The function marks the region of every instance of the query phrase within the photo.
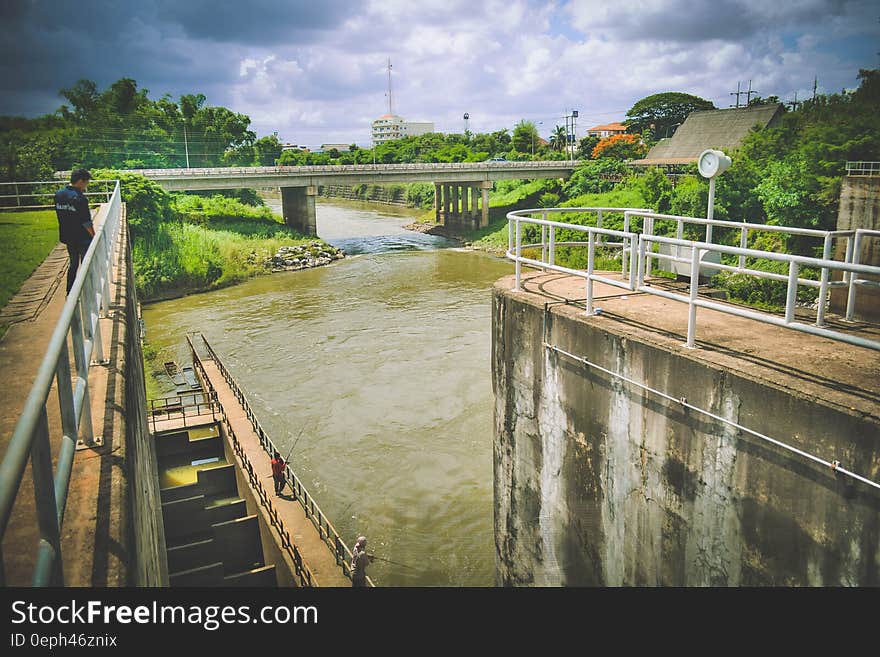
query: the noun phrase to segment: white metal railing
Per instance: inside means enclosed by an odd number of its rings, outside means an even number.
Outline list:
[[[846,317],[847,321],[853,321],[856,301],[856,292],[858,287],[863,286],[880,287],[880,280],[876,279],[859,278],[850,273],[843,278],[848,286],[848,290],[846,310]],[[852,244],[852,248],[848,248],[847,253],[847,260],[855,264],[859,264],[863,241],[867,239],[880,239],[880,230],[862,229],[856,229]]]
[[[880,162],[874,161],[848,161],[846,164],[846,174],[849,176],[873,176],[880,175]]]
[[[376,173],[401,171],[418,172],[471,171],[537,169],[573,169],[580,164],[580,160],[542,160],[536,161],[485,162],[380,164],[279,166],[178,168],[162,169],[132,169],[125,172],[137,173],[153,179],[187,177],[222,176],[233,175],[237,176],[294,175],[308,175],[316,173]],[[68,171],[58,171],[55,175],[60,178],[70,175]]]
[[[24,473],[30,460],[40,537],[32,582],[34,586],[63,585],[60,531],[63,522],[74,456],[78,443],[86,445],[99,444],[93,434],[89,394],[90,364],[105,364],[99,320],[108,310],[113,258],[121,226],[121,196],[119,182],[115,181],[109,202],[101,207],[95,220],[96,230],[62,310],[0,466],[0,538],[5,533]],[[62,439],[53,476],[47,407],[47,401],[54,379],[57,383]],[[73,348],[75,372],[71,374],[68,338]],[[0,586],[5,583],[2,554],[0,556]]]
[[[52,180],[50,181],[24,181],[0,182],[0,211],[7,209],[40,209],[54,207],[54,203],[36,204],[22,204],[22,199],[27,200],[37,198],[53,197],[60,180]],[[90,185],[99,184],[107,184],[107,189],[98,191],[86,192],[85,197],[103,197],[103,202],[109,202],[113,192],[113,185],[118,181],[101,179],[90,181]],[[40,186],[52,186],[54,191],[40,191]],[[15,199],[14,204],[10,199]]]
[[[849,286],[847,317],[851,318],[854,307],[856,286],[880,284],[880,267],[859,264],[856,256],[861,239],[880,237],[880,231],[819,231],[782,227],[767,227],[794,234],[820,233],[824,242],[822,259],[652,235],[655,217],[670,217],[640,210],[601,208],[625,213],[624,231],[610,231],[604,228],[546,220],[547,215],[554,212],[596,212],[600,208],[548,208],[508,212],[509,234],[507,257],[515,262],[515,290],[520,290],[522,265],[570,274],[586,279],[586,312],[593,315],[593,284],[598,281],[612,286],[662,297],[685,303],[689,305],[687,347],[695,347],[697,308],[706,308],[840,341],[880,351],[880,342],[843,332],[825,328],[825,307],[831,286]],[[788,263],[788,275],[714,262],[707,266],[772,280],[784,280],[787,284],[784,317],[698,297],[699,276],[707,253],[734,256],[743,264],[749,257]],[[645,280],[652,270],[652,259],[689,264],[690,294],[684,295],[650,285]],[[585,271],[557,265],[555,257],[556,232],[562,229],[585,233],[588,241],[564,243],[587,245],[587,267]],[[811,325],[794,320],[798,286],[819,287],[819,296],[816,323]],[[597,246],[621,248],[621,277],[614,278],[595,272],[595,250]],[[848,238],[846,261],[830,259],[830,239],[840,234]],[[541,242],[523,244],[523,225],[541,226]],[[821,271],[820,281],[798,277],[802,267],[812,267]],[[667,254],[654,251],[654,244],[674,246],[676,252]],[[523,256],[523,248],[541,249],[540,259]],[[641,234],[634,231],[633,221],[639,218],[643,220]],[[681,217],[671,217],[698,223],[715,220]],[[842,272],[842,281],[830,281],[831,272]],[[742,226],[733,222],[715,221],[716,225]],[[615,237],[620,241],[599,242],[603,236]],[[527,215],[541,213],[541,220]]]
[[[822,260],[831,260],[834,239],[846,239],[846,262],[852,262],[854,231],[831,231],[794,227],[710,219],[632,210],[626,214],[630,217],[641,217],[644,222],[644,233],[654,235],[655,221],[676,221],[676,239],[683,240],[685,225],[694,225],[703,227],[704,231],[703,243],[713,243],[713,227],[731,229],[739,232],[739,248],[746,250],[749,236],[754,232],[762,232],[780,234],[786,237],[797,236],[822,240]],[[737,265],[729,265],[722,262],[712,263],[712,268],[742,274],[748,274],[783,282],[788,282],[788,275],[747,267],[747,255],[741,253],[737,259]],[[798,285],[820,288],[820,297],[826,299],[829,288],[847,286],[847,281],[830,281],[828,269],[823,271],[819,281],[806,278],[799,278]],[[825,326],[825,306],[820,304],[816,322],[817,326]],[[651,260],[654,254],[649,250],[646,271],[651,272]]]

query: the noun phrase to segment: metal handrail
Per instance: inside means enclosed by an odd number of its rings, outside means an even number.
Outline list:
[[[320,537],[334,552],[338,565],[340,565],[345,576],[351,578],[350,562],[353,555],[351,551],[292,469],[287,463],[285,469],[285,478],[293,493],[306,515],[317,529]],[[277,449],[255,415],[242,389],[228,370],[205,337],[199,333],[207,351],[244,410],[267,455],[271,456]],[[191,340],[187,336],[195,362],[199,357]],[[369,586],[375,586],[368,576],[367,581]]]
[[[122,207],[119,182],[116,180],[110,201],[101,207],[95,222],[98,227],[85,255],[49,342],[44,356],[0,466],[0,536],[5,533],[29,458],[31,462],[40,536],[36,565],[32,580],[33,586],[64,585],[60,538],[74,456],[78,443],[95,444],[89,397],[90,364],[105,364],[99,321],[109,308],[109,291],[113,256],[121,225]],[[46,405],[53,379],[57,381],[61,422],[63,435],[54,476]],[[75,364],[75,383],[71,375],[67,341],[69,336],[72,342]],[[0,585],[6,582],[0,557]]]
[[[522,216],[529,213],[572,212],[570,208],[513,211],[508,214],[510,236],[507,257],[516,263],[514,290],[521,290],[521,268],[523,264],[546,270],[558,271],[586,279],[588,314],[593,314],[593,284],[598,281],[612,286],[659,296],[689,304],[687,347],[695,347],[696,308],[707,308],[880,351],[880,342],[825,328],[825,309],[829,287],[849,285],[847,319],[851,319],[854,307],[855,287],[859,285],[878,285],[877,281],[857,276],[858,274],[880,277],[880,267],[858,264],[858,246],[862,237],[880,237],[880,231],[811,231],[821,233],[824,240],[823,258],[817,258],[735,247],[653,235],[653,221],[658,215],[635,210],[627,211],[626,216],[644,218],[643,232],[617,231]],[[784,319],[771,314],[698,298],[697,293],[701,268],[708,267],[729,270],[757,277],[788,282]],[[691,285],[689,295],[680,295],[645,284],[645,277],[650,274],[652,258],[690,264]],[[559,228],[587,233],[588,266],[586,271],[563,267],[555,263],[555,233]],[[630,255],[629,259],[622,257],[622,275],[620,280],[594,273],[595,249],[601,236],[608,233],[621,240],[603,245],[619,247]],[[786,263],[790,266],[788,275],[715,263],[707,264],[702,260],[708,252],[737,256],[741,264],[748,258],[757,258]],[[819,287],[819,301],[815,326],[794,320],[797,290],[800,285]],[[521,227],[523,223],[542,225],[541,243],[523,245]],[[830,240],[837,236],[847,237],[846,261],[830,260]],[[653,252],[653,244],[667,244],[690,252],[690,257]],[[820,281],[798,278],[801,267],[811,267],[821,270]],[[522,248],[541,247],[541,260],[522,256]],[[843,281],[830,281],[831,271],[843,272]],[[712,220],[682,217],[674,217],[699,223]],[[627,259],[630,264],[629,277],[625,276]],[[791,231],[808,230],[773,227]]]
[[[846,164],[846,174],[849,176],[869,176],[880,175],[880,162],[876,161],[848,161]]]
[[[52,180],[50,181],[22,181],[0,182],[0,192],[9,191],[1,188],[5,186],[13,186],[14,194],[0,193],[0,199],[16,199],[16,205],[3,205],[0,200],[0,210],[20,210],[50,208],[54,207],[54,204],[28,205],[22,205],[21,198],[53,197],[56,191],[45,192],[35,191],[22,191],[19,187],[26,186],[51,185],[56,188],[60,180]],[[85,192],[86,197],[100,196],[105,197],[105,202],[109,202],[113,190],[109,188],[101,191]],[[89,184],[98,183],[117,183],[115,180],[100,179],[93,181]]]
[[[209,416],[215,422],[220,406],[216,398],[216,392],[211,391],[207,392],[194,391],[172,396],[149,399],[147,410],[153,433],[157,433],[157,422],[164,420],[169,420],[173,417],[182,421],[182,427],[190,426],[187,421],[196,418],[205,418]],[[196,396],[201,397],[201,401],[196,400]]]
[[[234,452],[241,461],[244,472],[247,476],[252,489],[260,499],[260,503],[266,508],[270,523],[278,533],[281,540],[282,549],[287,553],[294,565],[295,575],[299,577],[301,586],[306,587],[311,587],[315,585],[315,579],[309,567],[304,562],[297,546],[290,536],[265,489],[238,438],[230,422],[222,405],[217,401],[222,423],[231,441]],[[209,394],[216,399],[217,393],[205,372],[204,366],[188,336],[187,337],[193,356],[194,367],[201,373],[201,377],[209,389]]]
[[[406,163],[384,164],[334,165],[263,166],[259,167],[218,167],[151,169],[130,169],[123,172],[137,173],[150,178],[208,176],[287,174],[298,174],[357,172],[409,171],[473,171],[507,169],[535,169],[574,168],[580,164],[580,160],[540,160],[535,161],[483,162],[441,163]],[[61,178],[70,172],[60,171],[55,174]]]

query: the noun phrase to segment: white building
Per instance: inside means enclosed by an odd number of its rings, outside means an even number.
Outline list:
[[[385,114],[372,122],[372,140],[375,145],[381,144],[385,142],[410,136],[416,136],[435,131],[433,122],[408,122],[398,115],[389,114]]]

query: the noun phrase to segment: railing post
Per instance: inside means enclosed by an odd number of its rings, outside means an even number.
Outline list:
[[[545,264],[547,263],[547,229],[546,225],[542,224],[541,227],[541,262]],[[547,212],[545,209],[542,213],[542,220],[547,221]],[[546,268],[543,270],[546,272]]]
[[[638,239],[636,235],[631,233],[627,239],[629,243],[629,280],[630,290],[635,291],[637,286],[636,273],[638,268],[637,261],[638,254],[637,251],[636,243]],[[626,258],[622,256],[622,260],[625,264]]]
[[[515,219],[515,284],[514,291],[521,291],[521,227],[518,216]]]
[[[652,268],[652,249],[653,251],[652,243],[648,242],[646,250],[645,257],[644,276],[651,276]],[[643,219],[643,232],[649,236],[653,236],[654,217],[647,217]]]
[[[691,274],[689,301],[689,309],[687,335],[686,348],[695,348],[696,314],[697,308],[695,304],[697,297],[699,278],[699,251],[694,243],[692,243]]]
[[[80,298],[74,308],[71,323],[71,336],[74,355],[74,360],[77,376],[77,389],[83,388],[82,408],[79,425],[81,439],[86,446],[94,445],[94,436],[92,422],[88,384],[89,365],[85,349],[83,311],[81,300]]]
[[[744,225],[741,229],[740,242],[739,247],[746,250],[747,244],[747,230]],[[738,266],[741,271],[745,268],[746,260],[745,255],[741,254],[738,259]]]
[[[596,228],[602,228],[602,209],[598,207],[597,211]],[[597,233],[596,238],[596,242],[598,246],[602,246],[603,242],[601,233]]]
[[[60,536],[52,468],[52,458],[49,437],[48,421],[45,406],[41,410],[31,448],[32,475],[40,536],[37,561],[32,580],[32,586],[63,586],[63,575]]]
[[[851,271],[849,274],[849,282],[846,311],[845,317],[846,321],[853,321],[855,308],[856,288],[856,284],[857,276],[856,272]],[[849,261],[853,264],[859,264],[860,256],[861,234],[857,229],[853,241],[848,243],[848,247],[852,243],[852,250],[848,249]]]
[[[825,308],[827,300],[828,284],[830,271],[827,267],[823,267],[822,269],[817,312],[816,325],[820,327],[825,326]],[[831,253],[831,246],[832,238],[830,234],[826,234],[824,239],[823,248],[823,259],[826,260],[830,259]]]
[[[549,241],[549,251],[548,255],[549,263],[551,266],[555,265],[555,226],[550,226]]]
[[[594,259],[594,236],[593,232],[588,232],[588,253],[587,276],[586,294],[587,298],[587,315],[594,315],[593,300],[593,281]]]
[[[785,317],[785,322],[790,323],[794,320],[795,304],[796,304],[798,279],[798,264],[794,261],[790,261],[786,300]]]
[[[646,237],[643,235],[638,238],[638,257],[637,280],[637,289],[641,288],[644,284],[644,265],[646,245]]]
[[[627,259],[624,257],[627,252],[625,242],[622,246],[621,263],[621,275],[626,277],[627,271]],[[629,241],[630,257],[630,267],[631,273],[630,277],[632,280],[632,271],[633,269],[632,264],[634,261],[632,257],[637,245],[631,240]],[[630,212],[626,211],[624,213],[624,223],[623,232],[629,232],[630,216]]]

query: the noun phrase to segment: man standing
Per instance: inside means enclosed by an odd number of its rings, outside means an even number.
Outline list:
[[[91,177],[90,172],[83,168],[74,170],[71,174],[70,184],[56,192],[54,199],[57,218],[59,225],[59,240],[66,245],[70,261],[67,277],[67,292],[69,293],[75,281],[79,265],[86,253],[95,233],[88,202],[84,194]]]
[[[276,496],[280,496],[285,484],[285,479],[284,472],[286,463],[277,450],[274,451],[271,463],[272,474],[274,482]]]
[[[366,566],[373,561],[372,557],[366,553],[366,537],[360,536],[357,540],[352,551],[351,571],[353,587],[366,587]]]

